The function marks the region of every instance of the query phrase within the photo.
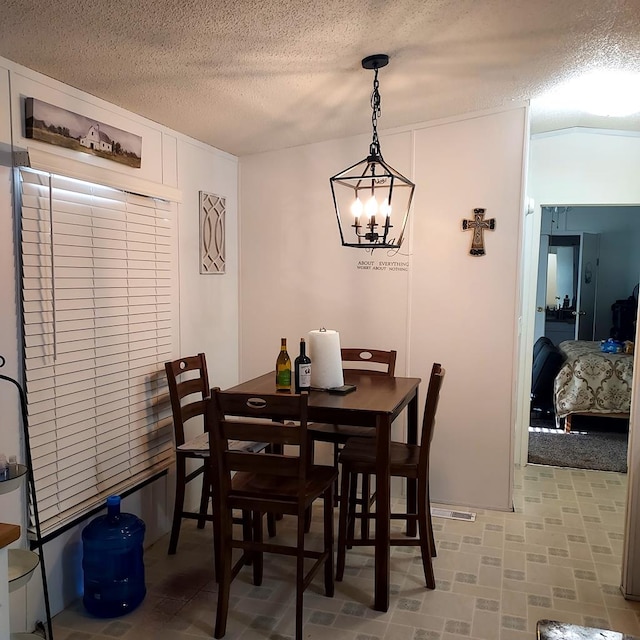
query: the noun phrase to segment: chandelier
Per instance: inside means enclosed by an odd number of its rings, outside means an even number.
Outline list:
[[[413,183],[385,162],[381,153],[377,130],[377,120],[381,113],[381,102],[379,90],[378,70],[388,64],[389,56],[385,54],[376,54],[362,59],[362,68],[374,71],[373,91],[371,95],[372,123],[372,140],[367,157],[330,178],[333,200],[343,246],[371,249],[381,248],[396,249],[401,246],[415,187]]]

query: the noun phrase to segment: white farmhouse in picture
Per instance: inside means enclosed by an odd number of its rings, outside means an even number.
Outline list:
[[[112,152],[113,148],[113,143],[107,134],[100,131],[99,124],[96,123],[89,128],[86,135],[80,138],[80,144],[88,148],[108,152]]]

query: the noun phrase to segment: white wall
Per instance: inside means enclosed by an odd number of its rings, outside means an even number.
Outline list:
[[[584,205],[640,204],[640,182],[637,177],[640,164],[640,135],[636,132],[623,132],[582,129],[567,129],[547,134],[538,134],[531,137],[530,153],[528,195],[534,199],[536,207],[547,205]]]
[[[238,207],[238,167],[236,158],[193,140],[181,138],[178,143],[177,155],[179,168],[178,183],[183,198],[179,212],[180,304],[182,311],[180,319],[180,342],[182,354],[205,353],[211,386],[228,387],[238,383],[238,234],[237,229]],[[224,274],[199,274],[199,195],[200,191],[224,196],[226,205],[226,268]]]
[[[246,379],[274,368],[282,337],[287,337],[290,354],[297,354],[298,341],[312,330],[323,327],[340,331],[341,345],[387,349],[397,348],[399,353],[396,369],[402,373],[407,371],[406,351],[408,271],[378,270],[359,268],[359,262],[404,262],[408,260],[404,247],[398,255],[341,248],[328,178],[358,159],[354,154],[364,154],[369,145],[365,137],[354,140],[340,140],[245,157],[240,160],[241,238],[241,302],[241,378]],[[380,137],[384,157],[393,158],[392,165],[405,175],[411,173],[411,135],[405,132]]]
[[[410,352],[413,372],[426,380],[428,367],[433,360],[441,362],[447,370],[433,444],[431,483],[433,499],[478,507],[511,508],[512,440],[515,418],[516,306],[518,302],[518,267],[522,220],[522,176],[526,123],[526,109],[513,110],[426,128],[415,133],[416,178],[425,180],[416,202],[413,243]],[[496,231],[485,232],[486,257],[469,256],[470,233],[461,231],[461,219],[470,217],[475,207],[486,208],[486,218],[496,218]]]
[[[174,357],[205,351],[212,384],[229,385],[238,382],[237,335],[238,331],[237,197],[237,159],[229,155],[6,60],[0,58],[0,266],[3,276],[0,287],[3,303],[0,312],[0,352],[8,361],[2,372],[20,380],[20,330],[17,318],[19,289],[15,273],[15,255],[10,156],[12,145],[17,149],[39,149],[55,156],[61,164],[79,162],[93,171],[98,181],[102,175],[142,184],[153,189],[178,188],[183,200],[174,206],[176,243],[174,285]],[[24,118],[22,101],[23,97],[33,97],[143,136],[142,168],[134,169],[90,155],[59,148],[23,137]],[[55,614],[80,595],[82,586],[81,557],[81,531],[85,522],[46,544],[45,552],[52,610]],[[198,203],[200,190],[225,196],[227,205],[227,241],[231,256],[224,276],[199,275],[198,263],[199,214]],[[122,510],[137,513],[147,525],[146,544],[150,544],[169,529],[173,506],[174,478],[171,473],[124,500]],[[12,628],[17,631],[30,628],[34,620],[43,618],[42,590],[38,574],[34,575],[27,588],[12,593],[11,608]],[[0,431],[0,452],[20,454],[20,433],[17,394],[7,383],[0,383],[3,421]],[[25,491],[0,496],[1,520],[24,524]],[[188,498],[191,505],[197,505],[198,488],[194,486]]]
[[[527,109],[520,107],[505,112],[482,114],[385,133],[380,139],[385,160],[417,183],[410,238],[397,255],[341,247],[327,178],[365,156],[369,142],[366,135],[241,158],[241,378],[257,375],[273,368],[281,336],[293,344],[312,329],[322,326],[340,331],[341,345],[399,350],[398,372],[427,379],[433,361],[440,361],[447,370],[433,445],[431,478],[433,501],[462,505],[510,510],[512,450],[518,254],[521,234],[522,173]],[[474,207],[486,207],[488,216],[497,218],[497,230],[486,233],[486,257],[469,257],[471,235],[461,230],[462,219],[470,217]],[[359,261],[372,261],[383,270],[359,270]],[[388,262],[407,263],[408,271],[390,271]]]

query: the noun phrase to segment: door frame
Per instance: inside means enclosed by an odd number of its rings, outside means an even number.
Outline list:
[[[525,467],[528,463],[528,435],[534,335],[538,267],[542,211],[542,206],[555,206],[558,202],[553,205],[541,204],[526,210],[523,230],[520,323],[518,378],[516,385],[516,417],[514,447],[514,464]],[[640,434],[640,385],[634,381],[631,399],[628,453],[627,493],[623,556],[621,568],[621,592],[627,600],[640,600]],[[640,348],[636,348],[634,358],[634,369],[640,372]],[[636,320],[636,345],[640,334],[640,304]],[[576,204],[567,202],[565,206],[588,206],[593,203]]]
[[[581,324],[581,315],[584,299],[582,295],[584,284],[583,280],[585,269],[583,249],[586,239],[590,242],[595,242],[595,280],[592,294],[593,300],[590,317],[591,325],[591,335],[594,336],[597,307],[600,233],[566,230],[549,233],[541,231],[538,243],[538,256],[534,342],[540,337],[546,335],[546,302],[548,273],[546,263],[541,264],[541,260],[548,255],[549,247],[553,246],[551,239],[556,239],[560,237],[569,238],[579,238],[579,262],[575,266],[576,288],[575,292],[576,308],[576,319],[573,340],[580,340],[579,334],[584,325],[584,320]]]

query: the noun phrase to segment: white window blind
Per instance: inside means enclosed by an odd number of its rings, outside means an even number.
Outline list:
[[[172,418],[168,402],[163,363],[171,358],[171,275],[172,261],[171,203],[50,174],[21,170],[22,219],[21,229],[24,353],[30,441],[42,533],[48,533],[102,502],[107,495],[125,490],[168,466],[172,460]]]

